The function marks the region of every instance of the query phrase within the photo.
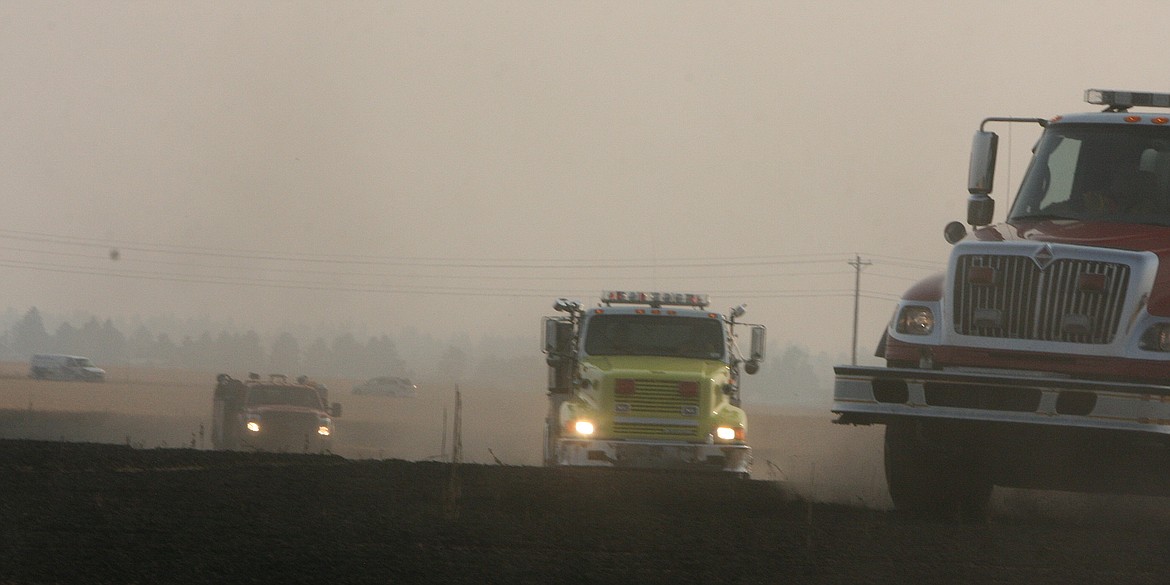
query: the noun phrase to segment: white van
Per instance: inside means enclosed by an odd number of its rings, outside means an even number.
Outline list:
[[[106,373],[103,369],[96,367],[88,357],[53,354],[38,354],[33,356],[30,362],[30,377],[37,379],[77,380],[97,382],[104,381]]]

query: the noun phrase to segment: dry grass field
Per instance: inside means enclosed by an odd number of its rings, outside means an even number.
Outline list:
[[[110,367],[106,383],[29,380],[25,363],[0,363],[0,438],[127,444],[138,448],[177,447],[209,448],[211,395],[216,373]],[[830,412],[792,411],[749,404],[750,420],[749,438],[755,450],[755,478],[786,482],[806,495],[829,501],[888,507],[881,469],[881,429],[832,425]],[[456,388],[422,388],[416,398],[352,395],[350,389],[357,380],[325,380],[330,401],[342,403],[343,414],[337,421],[336,454],[349,459],[441,460],[450,453]],[[472,463],[503,463],[511,465],[540,465],[542,426],[547,406],[543,389],[496,389],[461,387],[463,460]],[[228,372],[239,378],[245,372]]]
[[[558,470],[539,468],[543,391],[462,388],[464,466],[440,463],[453,417],[454,389],[422,389],[418,398],[352,396],[349,380],[324,380],[343,407],[334,455],[227,453],[206,450],[214,373],[110,368],[108,383],[30,381],[22,364],[1,364],[0,374],[0,583],[304,582],[439,583],[896,583],[1164,583],[1170,567],[1170,505],[1165,499],[997,490],[990,522],[973,527],[909,521],[890,511],[881,470],[881,428],[833,426],[829,413],[751,407],[750,437],[755,450],[754,480],[610,470]]]

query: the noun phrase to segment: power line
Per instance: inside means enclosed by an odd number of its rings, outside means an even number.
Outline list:
[[[383,278],[477,280],[547,280],[547,276],[486,275],[448,274],[427,274],[419,272],[394,273],[390,272],[364,272],[324,270],[297,268],[280,268],[281,272],[315,276],[338,277],[378,277]],[[216,264],[177,262],[120,256],[120,263],[159,265],[216,270],[255,270],[251,267]],[[755,278],[829,276],[844,275],[845,271],[814,272],[757,273],[745,272],[727,275],[698,275],[698,277],[709,276],[722,279],[737,278]],[[0,246],[0,250],[70,258],[76,258],[94,261],[97,257],[90,253],[65,252]],[[628,278],[630,275],[594,275],[588,276],[570,275],[557,277],[558,280],[590,280]],[[676,280],[695,279],[696,275],[671,275],[660,277],[665,280]],[[11,262],[31,262],[26,260],[9,260]],[[614,269],[625,269],[631,267],[615,267]]]
[[[144,243],[120,240],[105,240],[0,229],[0,238],[45,243],[106,249],[114,246],[125,251],[271,261],[321,262],[357,264],[377,264],[473,268],[576,268],[609,267],[645,268],[658,267],[709,267],[713,266],[830,263],[842,255],[825,253],[796,255],[744,256],[692,258],[678,258],[665,263],[646,258],[598,260],[584,260],[561,258],[455,258],[429,257],[399,257],[368,255],[298,254],[251,250],[228,249]]]
[[[364,285],[351,285],[332,283],[310,283],[283,280],[209,276],[197,277],[182,274],[119,270],[111,271],[96,269],[87,269],[64,265],[29,264],[20,262],[0,261],[0,267],[53,273],[76,274],[166,282],[229,286],[238,286],[292,290],[395,294],[420,294],[442,296],[546,298],[556,296],[572,295],[574,290],[559,289],[537,290],[529,288],[502,288],[398,285],[392,286]],[[848,290],[837,289],[752,290],[717,289],[706,291],[714,295],[741,298],[845,298],[855,293]],[[862,297],[881,300],[897,299],[884,293],[865,291]],[[576,293],[585,296],[596,294],[596,289],[575,289]]]
[[[271,266],[260,268],[222,263],[186,262],[152,258],[153,255],[181,253],[186,256],[245,259],[260,262],[327,262],[331,265],[384,263],[385,258],[367,256],[322,256],[221,254],[212,248],[138,245],[143,255],[121,255],[118,266],[111,270],[92,264],[97,257],[91,253],[0,245],[0,249],[25,255],[42,255],[86,260],[87,266],[0,257],[0,266],[21,270],[182,283],[382,294],[420,294],[457,296],[542,297],[561,295],[573,290],[582,290],[580,283],[597,282],[604,288],[613,282],[645,275],[581,274],[584,269],[619,271],[649,267],[637,260],[608,262],[578,260],[592,264],[535,264],[546,260],[495,259],[508,265],[481,266],[466,259],[448,258],[432,264],[405,264],[415,270],[408,272],[390,272],[317,269],[293,266]],[[833,287],[791,289],[771,288],[705,290],[710,294],[760,299],[835,298],[852,294],[856,305],[859,299],[896,300],[899,294],[883,291],[861,291],[859,281],[860,253],[849,264],[855,268],[853,292]],[[728,262],[710,264],[714,259],[678,259],[652,264],[657,268],[695,269],[716,267],[737,268],[752,265],[814,265],[840,261],[841,256],[834,254],[727,257]],[[754,279],[773,279],[844,276],[844,271],[753,272],[740,270],[733,274],[678,274],[656,275],[656,280],[697,282]],[[101,248],[104,262],[111,241],[0,229],[0,238],[21,241],[35,241],[63,247]],[[442,281],[509,281],[567,282],[576,284],[550,291],[528,287],[472,287],[446,284]],[[418,269],[447,271],[462,268],[481,268],[497,270],[492,274],[472,274],[461,272],[425,273]],[[380,283],[338,282],[347,279],[382,279],[408,282]],[[875,277],[913,282],[919,279],[877,272]],[[171,270],[129,269],[126,265],[166,266]],[[568,275],[552,275],[542,272],[554,268],[574,272]],[[909,266],[916,269],[926,268],[926,262],[910,261]],[[500,269],[511,269],[522,273],[500,274]],[[255,275],[273,273],[283,277],[274,278]],[[377,261],[351,260],[355,258],[378,258]],[[199,274],[199,270],[212,270],[217,274]]]
[[[267,251],[144,243],[130,240],[102,239],[15,230],[0,229],[0,239],[100,249],[104,253],[111,248],[118,248],[123,251],[184,256],[197,256],[258,261],[403,266],[446,268],[494,269],[502,268],[545,269],[620,268],[701,268],[813,264],[831,264],[847,254],[841,253],[829,253],[681,258],[665,260],[642,258],[618,259],[511,258],[460,258],[359,255],[282,253]],[[924,261],[900,259],[913,268],[933,268],[937,266]],[[47,251],[22,248],[26,251],[48,253]]]

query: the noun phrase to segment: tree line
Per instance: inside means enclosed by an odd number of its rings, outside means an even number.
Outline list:
[[[546,374],[543,356],[533,340],[486,337],[475,343],[468,338],[443,343],[421,335],[407,336],[400,346],[386,334],[360,338],[349,332],[313,336],[308,342],[284,331],[267,342],[255,331],[234,332],[223,329],[214,335],[208,331],[174,336],[138,325],[128,334],[119,329],[111,319],[85,318],[79,326],[65,320],[50,333],[40,312],[34,306],[17,319],[14,314],[9,329],[0,335],[0,360],[23,361],[37,353],[58,353],[87,356],[100,365],[171,367],[242,375],[248,372],[302,374],[318,378],[366,378],[391,374],[449,385],[474,379],[476,384],[505,388],[532,388],[535,396],[543,394]],[[843,355],[814,354],[797,343],[774,349],[757,375],[742,377],[745,401],[826,406],[831,400],[834,364],[848,361]]]
[[[359,341],[352,333],[341,333],[331,339],[318,337],[305,344],[289,333],[282,333],[269,343],[265,343],[259,334],[250,330],[242,333],[222,331],[215,335],[207,331],[197,336],[185,335],[180,339],[173,339],[165,332],[152,332],[142,325],[128,334],[118,329],[110,318],[100,322],[95,316],[78,326],[66,321],[51,332],[47,330],[41,312],[33,306],[0,337],[0,355],[9,360],[25,360],[37,353],[55,353],[87,356],[99,364],[142,365],[224,372],[262,371],[295,374],[310,372],[319,377],[370,377],[382,375],[410,375],[393,341],[385,334]]]

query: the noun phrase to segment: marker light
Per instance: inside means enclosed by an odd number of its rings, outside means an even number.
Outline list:
[[[974,286],[994,286],[997,281],[997,273],[994,268],[987,266],[973,266],[967,269],[967,282]]]
[[[579,435],[586,436],[593,435],[595,428],[592,422],[584,420],[579,420],[574,423],[574,429]]]
[[[636,380],[623,378],[624,379],[616,379],[614,387],[616,394],[625,395],[631,395],[636,393]]]

